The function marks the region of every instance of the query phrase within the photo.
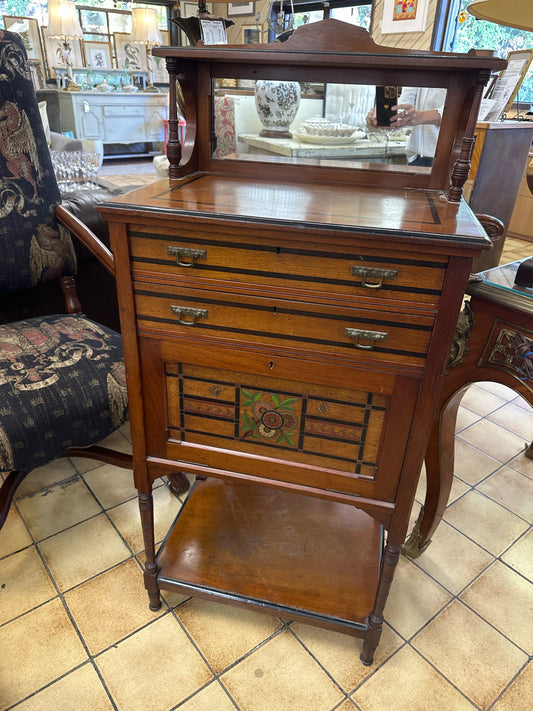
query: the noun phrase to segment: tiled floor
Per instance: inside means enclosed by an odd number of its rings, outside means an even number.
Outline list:
[[[361,641],[299,623],[285,624],[275,617],[169,593],[158,613],[150,612],[142,580],[142,544],[135,492],[130,472],[80,459],[56,461],[27,477],[0,537],[0,708],[27,711],[65,711],[119,709],[123,711],[231,711],[466,711],[470,710],[529,711],[533,706],[533,461],[522,454],[533,437],[533,410],[511,391],[498,385],[483,383],[472,386],[464,397],[458,421],[456,477],[448,510],[427,551],[415,561],[401,558],[386,612],[387,623],[373,666],[364,668],[358,660]],[[154,494],[158,536],[160,540],[181,505],[161,481]],[[509,240],[502,261],[509,261],[533,253],[532,244]],[[131,445],[126,427],[111,438],[126,451]],[[423,482],[418,490],[414,516],[423,497]]]

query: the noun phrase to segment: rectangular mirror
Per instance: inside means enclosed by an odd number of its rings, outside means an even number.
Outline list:
[[[409,172],[430,174],[439,134],[439,126],[434,124],[408,125],[413,119],[413,108],[422,109],[439,124],[446,98],[446,88],[383,87],[377,91],[375,86],[367,84],[343,84],[224,78],[212,79],[212,157],[218,159],[296,163],[304,165],[339,166],[350,168]],[[374,119],[377,94],[384,96],[386,111],[393,115],[390,126],[376,127]],[[391,112],[394,105],[399,105],[399,112]]]

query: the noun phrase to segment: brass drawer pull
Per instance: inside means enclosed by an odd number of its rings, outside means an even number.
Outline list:
[[[383,341],[387,338],[387,333],[350,328],[346,328],[344,333],[346,337],[353,338],[355,348],[363,350],[372,350],[377,341]],[[366,341],[369,343],[361,343],[361,341]]]
[[[398,274],[397,270],[375,268],[360,266],[352,266],[352,276],[361,276],[362,280],[362,286],[371,289],[377,289],[381,288],[385,280],[396,280]],[[369,283],[366,279],[373,279],[377,281]]]
[[[193,267],[196,259],[206,259],[206,251],[201,249],[195,249],[169,245],[166,252],[170,255],[176,256],[176,264],[183,267]],[[188,261],[182,261],[185,257]]]
[[[194,326],[196,323],[196,319],[201,318],[207,318],[208,314],[207,310],[181,306],[177,305],[171,305],[171,312],[178,315],[178,323],[187,326]],[[184,320],[184,317],[190,317],[192,320]]]

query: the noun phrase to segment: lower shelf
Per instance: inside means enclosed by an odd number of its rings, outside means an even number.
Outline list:
[[[366,513],[352,506],[246,483],[231,483],[217,478],[197,482],[158,556],[159,571],[158,582],[161,588],[193,594],[213,596],[236,604],[255,604],[288,619],[305,617],[307,621],[354,634],[365,631],[367,615],[373,608],[379,577],[383,539],[382,526]]]

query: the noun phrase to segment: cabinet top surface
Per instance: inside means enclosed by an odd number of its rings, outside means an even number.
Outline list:
[[[489,242],[482,228],[466,204],[449,202],[442,191],[424,189],[357,187],[338,184],[280,182],[263,179],[250,180],[236,177],[207,174],[197,174],[182,180],[162,180],[107,201],[101,210],[111,219],[121,219],[126,212],[127,219],[140,219],[134,213],[149,212],[151,220],[157,216],[173,216],[218,218],[242,222],[269,223],[273,225],[344,230],[426,238],[445,239],[482,246]]]

